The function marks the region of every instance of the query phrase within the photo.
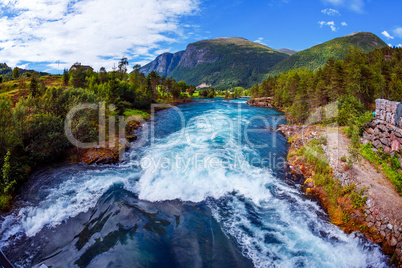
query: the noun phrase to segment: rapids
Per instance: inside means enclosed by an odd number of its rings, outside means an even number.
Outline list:
[[[379,247],[366,240],[363,235],[356,233],[348,235],[330,223],[328,217],[319,204],[309,198],[299,190],[299,186],[286,182],[284,166],[287,152],[287,143],[283,136],[271,129],[283,121],[282,114],[274,110],[248,106],[244,100],[227,101],[218,99],[213,101],[199,101],[158,112],[139,134],[139,139],[126,155],[126,161],[119,165],[82,166],[78,165],[51,167],[36,172],[21,192],[12,211],[0,217],[1,225],[0,234],[2,250],[16,267],[38,267],[43,264],[53,267],[294,267],[388,267],[388,260]]]

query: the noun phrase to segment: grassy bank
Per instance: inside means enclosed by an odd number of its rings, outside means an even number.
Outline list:
[[[320,198],[327,210],[332,223],[340,227],[347,232],[357,231],[366,232],[367,228],[364,222],[364,208],[367,198],[364,194],[366,189],[358,190],[354,184],[352,184],[346,187],[342,187],[341,183],[334,177],[333,171],[329,164],[329,161],[322,147],[327,145],[325,138],[316,138],[305,144],[299,150],[291,149],[288,159],[291,165],[301,167],[300,169],[307,179],[304,184],[304,188],[307,193],[315,195]],[[290,139],[291,142],[296,142],[297,139]]]
[[[402,196],[402,173],[398,171],[400,170],[401,166],[399,159],[396,155],[393,156],[389,153],[384,153],[381,149],[376,152],[372,150],[374,148],[370,142],[365,145],[361,145],[359,149],[361,155],[365,158],[372,164],[375,166],[378,172],[381,170],[387,179],[389,179],[395,186],[398,193]]]

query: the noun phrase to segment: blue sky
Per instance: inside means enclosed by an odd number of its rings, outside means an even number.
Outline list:
[[[174,52],[185,49],[188,44],[199,40],[220,37],[237,36],[260,42],[275,49],[284,48],[302,50],[323,42],[358,31],[369,31],[379,36],[386,42],[394,46],[402,45],[402,1],[398,0],[256,0],[121,0],[0,0],[0,62],[5,62],[12,67],[16,66],[54,73],[58,73],[77,61],[91,65],[97,70],[102,66],[111,69],[123,55],[128,57],[130,64],[145,64],[163,52]]]

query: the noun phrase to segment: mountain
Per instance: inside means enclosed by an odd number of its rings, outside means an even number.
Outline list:
[[[282,49],[278,49],[278,51],[282,52],[289,55],[292,55],[298,52],[298,51],[290,49],[284,48],[280,48]]]
[[[237,37],[219,38],[209,40],[205,40],[194,43],[188,45],[185,51],[181,51],[174,54],[170,53],[166,53],[159,56],[152,62],[142,67],[140,71],[146,74],[155,71],[162,75],[170,76],[178,81],[182,80],[189,84],[197,86],[203,84],[221,89],[229,88],[238,86],[249,87],[263,80],[272,67],[281,61],[289,57],[288,55],[258,43],[252,42],[246,39]]]
[[[158,56],[155,60],[141,68],[141,72],[148,74],[152,71],[156,71],[157,72],[161,75],[167,76],[176,68],[180,61],[185,51],[181,51],[173,54],[171,53],[165,53],[161,55]]]
[[[10,77],[12,73],[12,69],[11,68],[7,66],[8,65],[4,63],[0,63],[0,75],[5,75],[10,74]]]
[[[6,63],[0,63],[0,75],[2,75],[12,77],[12,73],[13,69],[9,67]],[[35,71],[33,70],[29,70],[18,68],[19,70],[20,76],[21,76],[28,72],[32,73]],[[43,75],[49,75],[49,73],[43,72],[36,72],[38,73],[42,76]]]
[[[349,51],[350,47],[354,46],[360,49],[363,53],[368,53],[378,48],[382,48],[388,45],[377,36],[371,33],[365,32],[355,32],[355,33],[342,37],[334,39],[324,43],[312,47],[294,54],[288,58],[274,66],[270,72],[270,76],[293,69],[304,67],[312,70],[316,70],[323,66],[331,56],[335,60],[340,60],[345,58]]]

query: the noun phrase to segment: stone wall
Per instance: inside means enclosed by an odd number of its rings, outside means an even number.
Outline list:
[[[377,98],[376,103],[376,109],[375,118],[368,124],[364,133],[363,134],[363,143],[371,142],[375,148],[373,148],[374,151],[383,150],[392,154],[397,153],[401,158],[402,146],[402,118],[399,118],[398,127],[395,120],[397,109],[400,103]],[[396,266],[401,268],[402,258],[402,223],[389,218],[380,211],[376,206],[373,201],[369,199],[367,203],[366,212],[366,221],[370,235],[377,235],[377,240],[374,242],[381,243],[387,250],[388,246],[394,249],[399,265]]]
[[[394,102],[382,99],[376,99],[376,112],[375,119],[370,122],[367,127],[363,135],[364,142],[371,142],[375,148],[375,150],[382,148],[386,152],[395,152],[399,153],[402,148],[402,129],[396,126],[395,120],[397,107],[401,103],[397,102]],[[399,126],[402,126],[402,118],[399,118]]]
[[[395,122],[396,112],[397,108],[400,103],[400,102],[389,101],[384,99],[377,99],[376,102],[376,119],[387,122],[389,124],[396,126]],[[402,118],[399,118],[398,126],[402,126]]]

